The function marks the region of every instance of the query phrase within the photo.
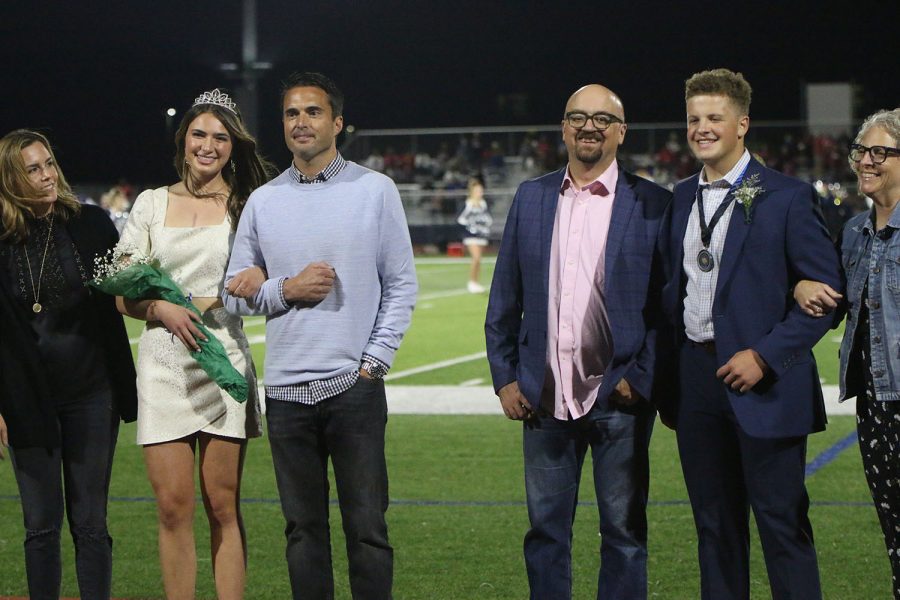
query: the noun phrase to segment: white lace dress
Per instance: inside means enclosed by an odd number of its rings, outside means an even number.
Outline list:
[[[248,378],[249,392],[246,403],[238,403],[207,376],[179,339],[173,339],[159,322],[148,323],[142,333],[138,348],[137,373],[138,404],[137,443],[143,445],[175,440],[199,431],[232,438],[247,438],[261,435],[259,402],[254,366],[240,317],[229,313],[222,307],[203,313],[203,322],[224,345],[233,366]],[[185,294],[197,297],[220,297],[233,236],[228,218],[220,225],[196,227],[168,227],[164,225],[168,199],[167,187],[142,192],[135,201],[119,242],[123,249],[134,249],[159,261],[161,268],[171,276]]]

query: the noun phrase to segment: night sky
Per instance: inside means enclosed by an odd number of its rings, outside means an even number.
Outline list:
[[[334,0],[330,2],[258,0],[260,58],[275,65],[261,80],[260,140],[264,153],[284,167],[289,158],[281,140],[278,103],[280,81],[293,70],[319,70],[334,78],[346,94],[345,121],[358,129],[558,123],[568,94],[586,82],[602,82],[622,96],[630,122],[682,121],[684,79],[696,70],[722,66],[743,72],[755,89],[751,115],[755,119],[803,119],[803,83],[849,81],[859,85],[859,116],[900,104],[900,0],[863,0],[847,2],[638,2],[490,2],[399,2]],[[241,59],[241,0],[67,1],[0,0],[0,134],[19,127],[37,128],[49,135],[68,178],[74,182],[113,182],[121,177],[146,184],[173,181],[172,144],[166,129],[165,108],[187,109],[198,92],[215,87],[237,87],[216,66]],[[518,111],[501,110],[498,96],[525,98]]]

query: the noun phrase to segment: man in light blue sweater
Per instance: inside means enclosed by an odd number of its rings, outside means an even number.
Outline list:
[[[388,481],[384,453],[384,436],[387,411],[383,380],[411,318],[417,287],[410,238],[398,190],[390,178],[343,159],[336,149],[335,137],[341,131],[343,96],[332,81],[316,72],[291,75],[282,89],[284,139],[294,158],[289,169],[250,195],[236,233],[222,298],[229,311],[242,315],[267,315],[265,372],[267,423],[282,508],[286,521],[287,561],[294,598],[327,599],[334,597],[329,528],[327,460],[331,457],[347,545],[351,591],[354,598],[390,599],[394,558],[387,534]],[[241,272],[255,265],[267,272],[267,278],[256,292]]]

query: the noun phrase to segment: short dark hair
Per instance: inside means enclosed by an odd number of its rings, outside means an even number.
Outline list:
[[[685,81],[685,101],[696,95],[720,95],[729,98],[742,115],[749,115],[752,92],[752,88],[740,72],[735,72],[722,68],[696,73]]]
[[[321,89],[327,94],[332,113],[332,117],[335,118],[342,115],[344,100],[344,95],[333,81],[325,75],[315,72],[294,72],[282,83],[281,98],[282,107],[286,95],[289,90],[298,87],[316,87]]]

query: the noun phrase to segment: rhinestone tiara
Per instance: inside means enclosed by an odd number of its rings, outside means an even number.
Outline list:
[[[217,88],[213,90],[204,92],[195,99],[193,106],[204,104],[212,104],[224,107],[237,115],[237,106],[227,93],[222,92]]]

